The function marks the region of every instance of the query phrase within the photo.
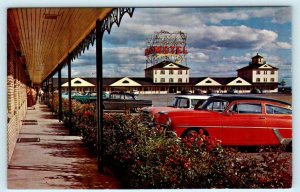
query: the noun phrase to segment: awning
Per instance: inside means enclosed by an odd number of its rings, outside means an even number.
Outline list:
[[[25,59],[26,66],[33,84],[39,84],[65,59],[72,50],[76,48],[81,41],[95,28],[96,20],[98,19],[102,20],[111,12],[113,8],[15,8],[11,9],[8,9],[8,35],[13,40],[14,46],[17,50],[17,54]]]

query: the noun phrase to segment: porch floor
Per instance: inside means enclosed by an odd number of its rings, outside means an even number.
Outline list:
[[[9,189],[121,189],[122,187],[117,178],[105,167],[103,174],[99,174],[97,170],[97,159],[89,154],[86,148],[82,146],[82,143],[79,136],[69,136],[69,130],[64,127],[63,123],[58,121],[57,117],[51,113],[50,109],[46,105],[40,104],[36,104],[34,110],[29,107],[18,138],[29,138],[22,141],[24,142],[17,142],[12,157],[8,166],[7,175],[7,184]],[[37,123],[33,122],[37,119]]]

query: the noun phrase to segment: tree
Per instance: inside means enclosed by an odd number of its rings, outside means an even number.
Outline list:
[[[280,83],[280,84],[282,87],[283,90],[286,84],[285,80],[283,78],[281,82]]]

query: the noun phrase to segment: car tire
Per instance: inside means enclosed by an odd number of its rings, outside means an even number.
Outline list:
[[[193,135],[194,133],[199,134],[199,132],[197,130],[193,129],[191,130],[189,130],[183,134],[183,137],[189,137]]]
[[[137,113],[141,111],[141,108],[140,107],[136,107],[132,109],[133,111],[133,112]]]
[[[288,152],[292,152],[292,142],[290,142],[286,147],[286,151]]]

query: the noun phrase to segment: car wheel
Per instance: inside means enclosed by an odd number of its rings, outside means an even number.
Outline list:
[[[183,134],[183,137],[190,137],[194,135],[195,134],[199,135],[198,134],[200,133],[196,130],[189,130]]]
[[[139,107],[135,107],[137,108],[133,108],[133,112],[137,113],[141,111],[141,108]]]
[[[292,142],[290,142],[286,147],[286,151],[288,152],[292,152]]]

